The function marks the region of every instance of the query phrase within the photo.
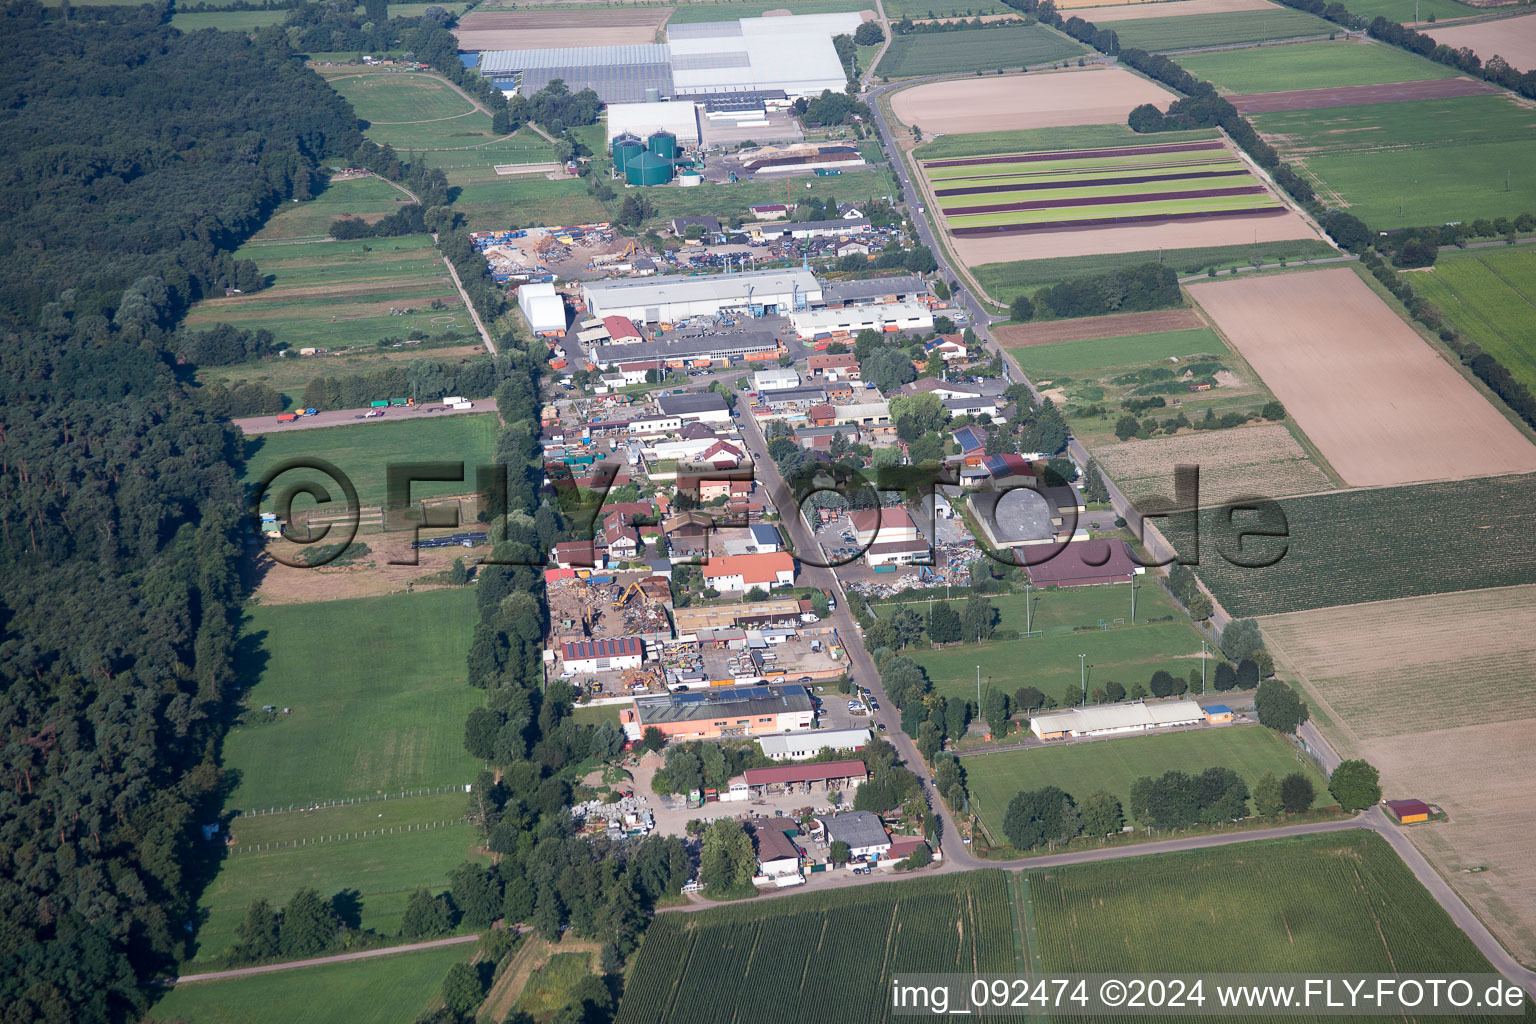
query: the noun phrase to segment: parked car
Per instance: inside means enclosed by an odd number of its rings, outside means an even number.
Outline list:
[[[691,880],[682,886],[681,891],[684,894],[689,894],[701,892],[703,887],[700,883],[695,880]]]

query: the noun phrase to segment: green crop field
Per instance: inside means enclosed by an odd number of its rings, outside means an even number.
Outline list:
[[[905,17],[916,19],[983,16],[997,14],[1017,13],[999,0],[893,0],[883,5],[885,14],[891,21],[898,21]]]
[[[1428,20],[1431,16],[1440,21],[1476,16],[1487,12],[1452,0],[1350,0],[1348,7],[1351,13],[1369,20],[1379,16],[1413,26],[1415,17]],[[1426,22],[1422,19],[1418,24],[1418,29],[1423,32]]]
[[[250,608],[244,631],[247,705],[292,709],[273,722],[235,727],[224,741],[223,762],[240,780],[230,805],[249,810],[471,782],[478,765],[463,748],[463,722],[482,696],[465,684],[468,643],[476,616],[472,589],[451,589],[386,597]]]
[[[1006,303],[1018,295],[1073,278],[1100,275],[1151,262],[1164,262],[1174,267],[1182,274],[1198,274],[1212,269],[1223,270],[1234,267],[1335,257],[1339,253],[1325,242],[1317,239],[1298,239],[1238,245],[1145,251],[987,264],[974,268],[974,273],[987,293]]]
[[[1045,970],[1150,972],[1345,971],[1403,974],[1430,972],[1490,972],[1492,967],[1381,837],[1369,832],[1350,831],[1162,855],[1119,863],[1086,864],[1030,874],[1029,882]]]
[[[1250,538],[1245,545],[1244,561],[1262,561],[1284,549],[1284,557],[1267,568],[1240,568],[1218,553],[1218,544],[1235,553],[1232,529],[1221,526],[1224,509],[1208,509],[1200,516],[1200,564],[1195,570],[1230,614],[1240,617],[1449,592],[1536,582],[1536,535],[1529,527],[1536,513],[1536,474],[1367,490],[1286,499],[1281,503],[1289,538]],[[1164,518],[1159,527],[1178,550],[1191,550],[1185,524]],[[1240,514],[1234,522],[1236,529],[1256,520]]]
[[[372,222],[410,203],[409,197],[384,179],[369,177],[333,179],[314,199],[304,202],[289,202],[281,206],[252,239],[255,243],[282,240],[327,238],[332,222],[343,217],[356,217]]]
[[[1306,43],[1180,56],[1178,63],[1196,77],[1210,82],[1225,94],[1244,94],[1406,82],[1456,77],[1456,70],[1382,43],[1333,41]]]
[[[946,223],[953,228],[961,228],[1000,225],[1053,224],[1110,218],[1163,216],[1172,217],[1219,212],[1241,211],[1280,208],[1282,204],[1271,194],[1265,192],[1243,195],[1182,198],[1150,197],[1143,201],[1091,206],[1081,206],[946,216]]]
[[[1289,159],[1298,162],[1315,182],[1321,199],[1346,203],[1352,213],[1378,229],[1515,215],[1536,208],[1536,112],[1503,95],[1473,96],[1254,115],[1254,126]]]
[[[545,1022],[570,1001],[576,988],[582,980],[592,974],[591,953],[556,953],[528,978],[514,1009],[527,1014],[536,1022]]]
[[[291,347],[339,347],[372,343],[387,337],[402,339],[415,330],[435,335],[451,328],[467,333],[473,329],[444,263],[427,234],[391,238],[295,244],[289,241],[249,242],[237,249],[236,258],[251,259],[272,282],[268,288],[254,293],[205,299],[194,306],[183,323],[190,329],[206,329],[223,322],[251,330],[265,329]],[[408,308],[413,312],[397,316],[390,311]]]
[[[968,755],[963,759],[969,792],[997,842],[1004,842],[1002,827],[1008,804],[1018,792],[1052,786],[1066,790],[1080,803],[1090,794],[1101,790],[1116,796],[1128,809],[1132,783],[1141,776],[1155,777],[1173,769],[1195,775],[1209,767],[1224,766],[1238,773],[1251,787],[1266,770],[1280,778],[1297,770],[1310,777],[1319,795],[1313,806],[1333,805],[1324,777],[1312,762],[1301,756],[1274,732],[1260,725],[1235,725],[1035,748]]]
[[[795,15],[808,15],[862,10],[866,6],[859,0],[786,0],[779,2],[772,0],[687,0],[678,4],[667,24],[680,24],[721,21],[734,21],[738,19],[760,17],[767,11],[786,10]]]
[[[414,419],[408,422],[385,421],[257,435],[246,440],[244,480],[250,487],[274,466],[297,457],[317,457],[333,463],[352,480],[363,508],[377,509],[387,497],[387,468],[391,463],[439,461],[462,462],[466,465],[464,482],[412,482],[411,498],[470,493],[475,488],[474,467],[493,463],[497,423],[495,415],[468,414],[431,418],[412,409],[395,408],[387,416]],[[335,487],[316,473],[292,469],[274,480],[273,490],[310,478],[325,483],[336,501],[343,501]],[[301,498],[294,503],[296,511],[303,507]]]
[[[1124,584],[1034,591],[1030,625],[1046,634],[1041,638],[1017,639],[1026,626],[1024,594],[991,597],[1000,617],[993,640],[981,645],[960,644],[937,650],[909,649],[903,652],[925,669],[937,692],[975,699],[977,667],[981,670],[982,686],[1002,688],[1011,694],[1022,686],[1033,685],[1060,701],[1066,689],[1080,684],[1079,654],[1087,654],[1090,666],[1089,688],[1114,680],[1126,685],[1148,681],[1154,671],[1163,667],[1182,677],[1197,666],[1201,635],[1161,588],[1138,580],[1136,595],[1136,624],[1099,630],[1098,621],[1130,620],[1130,587]],[[875,605],[880,615],[892,614],[895,605]],[[927,601],[912,603],[912,610],[926,614]],[[958,612],[964,606],[962,600],[952,603]]]
[[[1325,35],[1339,31],[1338,26],[1306,13],[1289,9],[1277,9],[1127,20],[1104,25],[1116,32],[1122,48],[1136,47],[1153,52],[1266,41],[1272,39]]]
[[[1008,876],[999,870],[826,891],[685,914],[658,914],[645,935],[615,1018],[616,1024],[761,1020],[765,999],[796,1010],[788,1019],[809,1020],[835,1019],[864,1022],[902,1021],[891,1013],[888,978],[895,972],[1013,973],[1024,966],[1016,946],[1013,909]]]
[[[175,13],[170,21],[173,27],[183,32],[193,32],[209,28],[224,31],[238,31],[245,32],[283,22],[290,12],[283,9],[276,10],[181,12]]]
[[[1536,255],[1530,248],[1485,248],[1440,257],[1432,271],[1414,275],[1412,283],[1420,295],[1434,303],[1464,334],[1497,359],[1528,387],[1536,390]]]
[[[948,135],[924,144],[913,150],[912,155],[922,161],[1003,154],[1170,144],[1214,140],[1221,137],[1213,128],[1161,133],[1151,137],[1133,132],[1124,124],[1107,124],[1037,129],[1027,129]]]
[[[1023,368],[1033,376],[1052,378],[1065,374],[1091,373],[1110,367],[1121,367],[1143,363],[1166,362],[1170,359],[1206,354],[1220,356],[1228,351],[1211,329],[1195,329],[1030,346],[1014,349],[1013,354]]]
[[[1032,66],[1074,58],[1088,52],[1087,47],[1040,24],[926,34],[897,35],[891,42],[877,69],[879,76],[894,78]]]
[[[608,220],[611,216],[588,191],[586,181],[580,178],[551,180],[541,175],[501,177],[460,186],[453,209],[464,216],[472,230],[489,230],[533,226],[557,226]]]
[[[469,944],[377,958],[212,982],[179,985],[150,1009],[154,1020],[184,1021],[188,1024],[270,1024],[273,1020],[291,1024],[351,1024],[359,1019],[359,1007],[366,1006],[369,1024],[411,1024],[436,996],[451,965],[468,959],[475,947]]]

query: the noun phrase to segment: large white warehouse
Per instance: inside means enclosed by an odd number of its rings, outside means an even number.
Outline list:
[[[840,332],[856,333],[867,329],[883,332],[887,330],[930,330],[934,323],[932,313],[926,304],[908,301],[796,312],[790,314],[791,325],[802,339],[810,340],[821,334]]]
[[[673,25],[668,28],[674,94],[679,95],[783,89],[790,97],[819,95],[824,89],[840,92],[846,87],[847,75],[831,41],[834,36],[853,33],[864,20],[861,14],[851,12],[813,15],[745,18],[736,21]]]
[[[564,302],[548,282],[525,284],[519,287],[517,293],[517,303],[534,333],[541,334],[565,331],[567,326]]]
[[[1194,725],[1206,721],[1204,709],[1194,700],[1180,700],[1165,703],[1147,704],[1139,702],[1092,706],[1034,715],[1030,722],[1031,729],[1040,739],[1056,739],[1151,731],[1162,728]]]
[[[583,283],[582,292],[593,317],[624,316],[637,323],[673,322],[695,316],[711,316],[723,310],[762,306],[769,313],[786,313],[822,303],[822,287],[810,270],[798,268],[721,275],[609,280]]]

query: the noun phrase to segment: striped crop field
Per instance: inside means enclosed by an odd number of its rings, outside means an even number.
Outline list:
[[[922,163],[936,205],[953,235],[1017,231],[1032,228],[1105,224],[1274,210],[1281,203],[1224,143],[1213,140],[1167,144],[933,160]]]

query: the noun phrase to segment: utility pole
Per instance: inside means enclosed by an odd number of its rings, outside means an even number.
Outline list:
[[[977,676],[977,716],[981,718],[981,711],[982,707],[981,700],[981,686],[979,664],[976,666]]]
[[[1206,692],[1206,681],[1207,641],[1202,639],[1201,670],[1201,684],[1202,688],[1201,693],[1203,697]]]
[[[1133,571],[1130,577],[1131,599],[1131,614],[1130,623],[1134,626],[1135,620],[1135,572]]]
[[[1085,654],[1080,654],[1080,664],[1081,680],[1083,696],[1083,705],[1086,706],[1086,671]]]
[[[1031,583],[1026,577],[1026,632],[1032,632],[1032,620],[1031,607],[1032,603],[1031,596]]]

